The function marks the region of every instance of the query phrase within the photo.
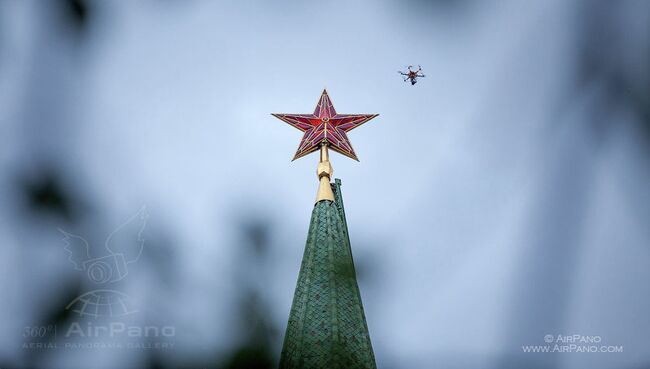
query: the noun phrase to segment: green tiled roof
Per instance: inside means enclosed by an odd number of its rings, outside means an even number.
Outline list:
[[[333,189],[335,196],[335,202],[326,200],[318,202],[313,209],[309,232],[283,344],[279,368],[324,369],[335,369],[376,368],[375,361],[356,278],[340,187],[341,182],[337,179]]]

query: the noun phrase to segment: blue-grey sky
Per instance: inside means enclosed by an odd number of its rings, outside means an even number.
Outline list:
[[[8,1],[0,2],[0,203],[0,292],[0,362],[23,364],[28,353],[20,347],[22,327],[31,325],[65,282],[79,277],[68,261],[58,228],[90,233],[100,247],[103,237],[146,204],[149,214],[146,247],[153,256],[137,262],[121,289],[150,312],[135,319],[171,322],[176,327],[175,348],[160,354],[171,365],[202,356],[226,356],[243,334],[233,322],[241,279],[260,293],[263,308],[277,331],[272,347],[278,355],[292,298],[317,185],[314,154],[290,163],[302,133],[273,117],[269,113],[311,113],[324,87],[340,113],[380,113],[379,117],[348,134],[361,162],[332,153],[335,176],[341,179],[361,293],[379,368],[640,368],[650,364],[650,292],[650,232],[648,108],[650,17],[646,3],[626,1],[611,7],[604,1],[503,1],[495,3],[467,1],[208,2],[192,1],[91,2],[83,25],[68,24],[58,2]],[[63,184],[79,194],[93,214],[71,225],[57,218],[29,214],[15,185],[19,178],[38,179],[43,165],[60,171]],[[54,350],[39,358],[42,367],[83,367],[89,362],[108,368],[146,365],[149,352],[142,350]],[[624,353],[523,354],[522,345],[542,345],[546,334],[601,336],[604,345],[624,345]],[[260,263],[239,249],[241,223],[267,223],[269,247]],[[422,66],[426,75],[416,86],[403,83],[396,71],[410,64]]]

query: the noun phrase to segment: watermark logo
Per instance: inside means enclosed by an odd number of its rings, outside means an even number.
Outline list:
[[[525,353],[623,353],[623,345],[609,345],[604,343],[602,337],[598,335],[588,335],[574,334],[570,335],[556,334],[546,334],[543,338],[545,345],[523,345],[521,350]]]
[[[68,259],[76,270],[83,271],[90,282],[94,284],[103,286],[123,280],[128,274],[130,264],[136,263],[141,256],[145,241],[144,232],[149,214],[143,206],[139,211],[109,234],[104,244],[103,256],[91,257],[90,244],[83,237],[58,229],[63,234],[64,248],[69,254]],[[66,306],[66,310],[71,310],[82,316],[91,316],[96,318],[102,316],[121,316],[137,312],[127,295],[121,292],[103,287],[85,293],[73,300]]]
[[[126,294],[113,288],[128,276],[130,268],[138,261],[142,254],[145,240],[144,233],[149,215],[145,207],[142,208],[107,236],[102,249],[94,250],[86,239],[78,235],[59,229],[63,236],[64,248],[73,267],[83,273],[83,277],[95,288],[80,295],[65,306],[65,310],[75,313],[77,320],[69,322],[44,326],[25,326],[22,334],[25,339],[22,348],[39,350],[58,349],[85,349],[110,348],[133,349],[170,349],[174,347],[175,327],[168,325],[139,325],[136,319],[131,319],[130,315],[138,312],[132,299]]]

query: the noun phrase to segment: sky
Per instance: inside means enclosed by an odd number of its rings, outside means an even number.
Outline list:
[[[3,0],[0,4],[0,198],[0,292],[0,367],[84,367],[90,362],[101,367],[178,367],[193,361],[223,363],[262,326],[270,326],[267,342],[273,361],[279,355],[317,187],[315,154],[290,162],[302,134],[270,113],[311,113],[324,87],[339,113],[379,113],[378,117],[348,134],[361,162],[331,154],[335,177],[342,179],[347,219],[364,307],[378,368],[641,368],[650,364],[650,310],[649,200],[650,13],[644,1],[623,1],[612,10],[606,1],[447,1],[220,2],[136,1],[41,2]],[[76,349],[36,350],[24,347],[23,328],[38,326],[63,310],[72,298],[96,286],[71,265],[60,230],[83,236],[99,257],[105,237],[144,207],[148,215],[142,256],[129,265],[128,274],[115,288],[131,298],[142,312],[129,317],[134,325],[175,326],[174,348],[162,350]],[[603,344],[624,347],[620,353],[523,353],[523,345],[544,345],[545,335],[599,336]],[[396,73],[409,65],[421,65],[426,76],[412,87]]]

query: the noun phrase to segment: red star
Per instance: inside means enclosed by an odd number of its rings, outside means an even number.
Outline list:
[[[359,126],[377,116],[379,114],[337,114],[329,97],[326,90],[324,90],[316,107],[313,114],[271,114],[274,116],[302,131],[305,132],[297,151],[293,159],[294,160],[318,150],[321,142],[326,142],[332,150],[358,161],[358,159],[346,134],[349,131]]]

